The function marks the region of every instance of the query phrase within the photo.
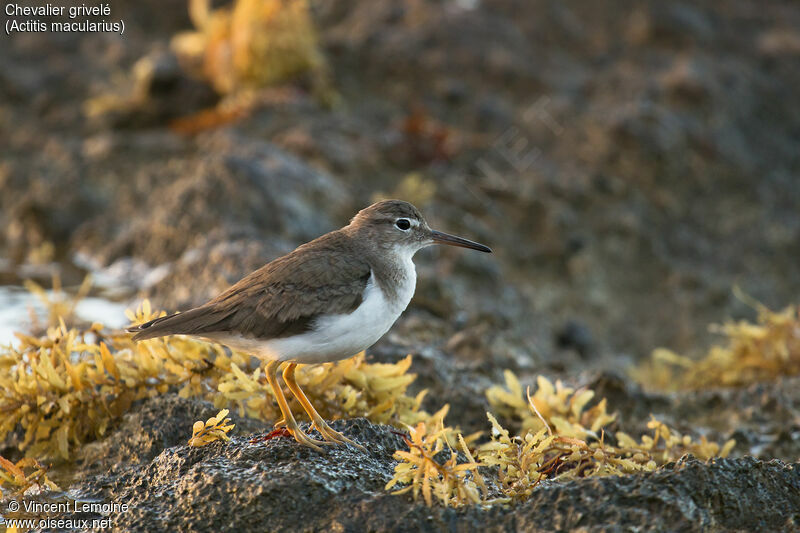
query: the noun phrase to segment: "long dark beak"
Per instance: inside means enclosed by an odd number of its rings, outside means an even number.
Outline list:
[[[431,232],[434,243],[454,246],[468,248],[488,253],[493,252],[490,248],[486,246],[463,238],[438,231],[434,230]]]

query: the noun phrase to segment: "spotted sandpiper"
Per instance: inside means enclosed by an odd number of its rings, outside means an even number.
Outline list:
[[[179,334],[210,340],[256,356],[265,362],[265,373],[284,418],[280,421],[298,442],[318,450],[322,444],[353,442],[328,426],[295,381],[296,365],[337,361],[353,356],[371,346],[386,333],[408,305],[415,291],[416,273],[412,258],[419,249],[434,244],[444,244],[491,252],[488,247],[466,239],[431,229],[417,208],[405,201],[387,199],[359,211],[347,226],[324,235],[267,264],[244,278],[204,305],[184,312],[156,319],[129,329],[137,340]],[[278,371],[281,363],[288,363],[283,370],[284,381],[311,419],[312,423],[324,440],[313,439],[299,428],[278,382]]]

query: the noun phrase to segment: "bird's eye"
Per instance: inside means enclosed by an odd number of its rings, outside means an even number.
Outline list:
[[[395,224],[397,228],[401,230],[406,231],[411,227],[411,224],[409,220],[404,218],[401,218],[397,220]]]

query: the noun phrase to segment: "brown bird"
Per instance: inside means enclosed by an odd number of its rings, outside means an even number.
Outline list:
[[[257,357],[265,362],[265,373],[284,418],[275,425],[284,425],[297,441],[318,450],[323,443],[355,443],[328,426],[296,383],[295,370],[298,364],[315,364],[348,358],[368,348],[386,333],[408,305],[415,291],[416,273],[412,257],[419,249],[434,244],[445,244],[490,252],[490,247],[431,229],[416,207],[406,201],[388,200],[376,203],[358,212],[347,226],[324,235],[269,263],[245,277],[208,303],[188,311],[161,318],[130,328],[136,341],[167,335],[180,334],[214,341]],[[288,363],[283,370],[284,381],[311,419],[324,441],[311,438],[299,428],[278,383],[278,370],[281,363]]]

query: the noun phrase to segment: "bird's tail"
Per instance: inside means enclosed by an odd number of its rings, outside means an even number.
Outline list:
[[[199,309],[193,309],[189,311],[158,318],[139,325],[127,328],[127,331],[136,334],[131,338],[135,341],[145,340],[162,336],[176,334],[186,334],[191,333],[191,324],[198,313]]]
[[[130,327],[126,329],[127,331],[136,334],[131,338],[135,341],[144,340],[170,334],[172,332],[168,330],[166,322],[181,315],[179,314],[173,314],[173,315],[157,318],[139,325]]]
[[[200,335],[219,330],[220,323],[229,315],[227,311],[212,308],[208,306],[202,306],[188,311],[158,318],[142,324],[128,328],[127,332],[136,333],[133,337],[134,341],[144,340],[167,335],[179,334],[192,335]]]

